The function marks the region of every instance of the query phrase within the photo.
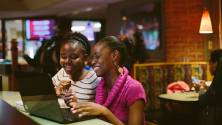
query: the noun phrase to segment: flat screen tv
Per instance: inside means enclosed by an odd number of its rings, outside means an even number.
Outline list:
[[[161,9],[160,5],[161,6],[159,2],[147,2],[139,5],[138,6],[140,7],[135,8],[135,6],[136,5],[132,5],[132,6],[133,7],[124,9],[121,13],[122,14],[124,18],[120,33],[122,34],[120,35],[125,35],[129,32],[133,32],[130,30],[135,30],[135,29],[139,30],[142,34],[143,42],[144,40],[145,49],[149,51],[155,51],[159,49],[160,49],[162,43],[161,40],[161,31],[160,27],[161,23],[160,18]],[[136,9],[132,9],[130,8],[134,8]]]
[[[55,32],[54,31],[55,21],[51,19],[29,19],[31,20],[26,20],[25,22],[26,32],[26,36],[27,40],[36,40],[49,39],[53,36]]]
[[[144,42],[145,48],[148,50],[155,50],[159,48],[160,46],[160,31],[159,27],[160,28],[158,23],[156,22],[151,22],[153,23],[151,23],[149,24],[153,24],[148,27],[144,27],[144,29],[141,29],[142,33],[142,35]]]
[[[162,21],[163,14],[162,16],[164,6],[163,2],[160,0],[153,0],[151,1],[141,1],[137,3],[134,3],[121,10],[120,13],[122,17],[122,24],[120,28],[120,34],[124,36],[124,35],[130,38],[133,38],[133,32],[139,31],[140,35],[140,36],[143,40],[142,44],[138,44],[141,46],[137,47],[141,50],[145,49],[146,52],[148,56],[149,57],[145,60],[154,62],[163,61],[165,60],[165,45],[162,32],[163,32],[162,25]],[[131,39],[135,42],[134,44],[137,48],[136,43],[138,43],[135,39]],[[142,46],[145,48],[140,48]]]
[[[73,21],[72,22],[71,31],[74,32],[79,32],[83,34],[87,37],[89,41],[95,41],[96,39],[96,33],[100,32],[101,30],[102,25],[100,21],[96,21],[82,20],[75,20]]]

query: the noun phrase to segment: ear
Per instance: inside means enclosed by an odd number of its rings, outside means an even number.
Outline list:
[[[115,62],[119,62],[120,56],[120,54],[118,50],[114,50],[112,53],[112,61]]]
[[[89,55],[88,54],[84,54],[84,58],[87,59],[89,58]]]
[[[84,57],[84,61],[85,65],[88,64],[89,58],[88,54],[85,54]]]

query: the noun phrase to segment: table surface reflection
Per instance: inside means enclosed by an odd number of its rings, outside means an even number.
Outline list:
[[[183,92],[181,93],[164,94],[160,94],[158,97],[161,99],[176,101],[187,102],[197,102],[198,100],[199,93],[193,92]]]

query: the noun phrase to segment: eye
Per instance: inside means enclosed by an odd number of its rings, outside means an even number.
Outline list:
[[[98,59],[102,56],[96,53],[95,55],[94,53],[93,59]]]
[[[75,59],[79,57],[75,54],[73,54],[68,57],[71,59]]]
[[[60,57],[64,59],[68,58],[67,57],[67,55],[63,54],[61,54]]]

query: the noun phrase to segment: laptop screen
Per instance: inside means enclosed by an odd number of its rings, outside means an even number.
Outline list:
[[[54,87],[52,83],[51,77],[47,74],[45,73],[35,72],[31,72],[17,71],[16,74],[15,74],[19,89],[21,95],[24,96],[44,95],[55,95]]]
[[[24,72],[19,71],[15,73],[16,77],[22,99],[24,106],[24,107],[30,114],[45,118],[51,120],[56,121],[62,123],[66,123],[84,120],[92,118],[90,117],[86,117],[78,118],[78,114],[72,114],[70,110],[70,108],[61,108],[58,102],[58,99],[55,93],[51,78],[48,74],[44,73],[34,72]]]

